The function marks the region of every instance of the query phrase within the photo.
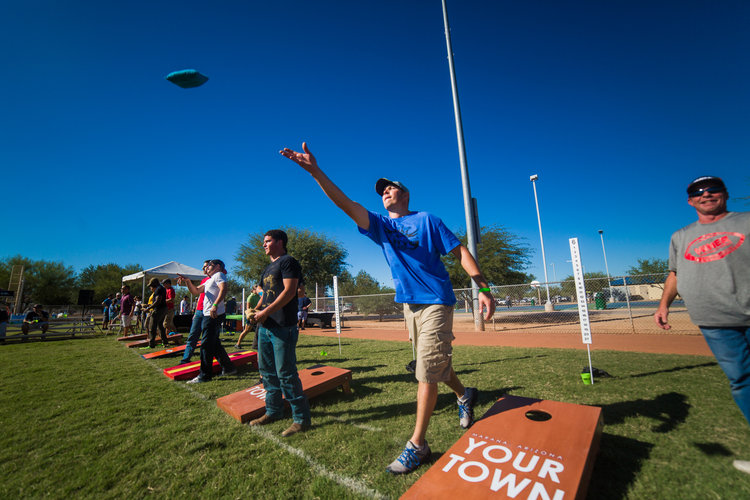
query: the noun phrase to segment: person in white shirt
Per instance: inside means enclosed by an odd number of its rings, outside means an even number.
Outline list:
[[[199,375],[192,379],[187,383],[200,383],[210,381],[213,376],[213,359],[216,358],[222,366],[221,376],[235,374],[237,371],[221,343],[219,336],[220,326],[225,318],[225,307],[224,300],[227,290],[226,270],[223,261],[217,259],[208,261],[206,271],[209,277],[205,283],[196,286],[186,277],[179,275],[178,284],[185,286],[195,295],[204,294],[201,345],[201,364]]]

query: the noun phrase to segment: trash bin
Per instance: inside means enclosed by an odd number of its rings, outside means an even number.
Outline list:
[[[606,301],[603,296],[604,295],[600,292],[596,292],[594,296],[595,302],[595,309],[600,310],[606,309]]]

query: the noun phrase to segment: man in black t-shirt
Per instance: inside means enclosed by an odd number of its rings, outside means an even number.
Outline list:
[[[270,230],[264,236],[263,248],[272,261],[265,269],[260,277],[263,294],[255,315],[258,326],[257,336],[259,340],[259,370],[262,376],[266,394],[265,398],[266,412],[262,417],[251,421],[249,425],[264,425],[282,417],[283,411],[283,398],[290,404],[294,423],[282,433],[283,438],[307,430],[310,426],[310,411],[308,402],[302,390],[302,385],[297,372],[296,355],[296,346],[298,338],[297,319],[297,286],[301,279],[301,267],[295,259],[287,254],[286,246],[288,238],[285,232],[280,230]]]
[[[149,347],[154,348],[156,345],[156,334],[158,329],[163,345],[167,346],[167,336],[164,321],[168,310],[166,300],[166,289],[161,284],[157,278],[152,278],[148,285],[154,295],[153,303],[144,309],[144,311],[150,311],[152,315],[151,318],[149,332]]]
[[[298,291],[298,312],[297,314],[298,326],[301,330],[305,329],[309,308],[312,304],[311,300],[307,297],[303,286],[299,286]]]
[[[49,327],[49,313],[43,310],[41,304],[36,304],[31,311],[27,313],[23,321],[22,328],[22,334],[27,335],[31,329],[36,329],[41,328],[43,334],[46,334]]]

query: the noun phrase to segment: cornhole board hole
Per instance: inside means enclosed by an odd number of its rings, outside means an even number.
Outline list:
[[[149,343],[149,339],[144,339],[146,340],[141,340],[127,344],[127,348],[133,348],[148,347]],[[167,336],[167,341],[175,344],[179,344],[182,340],[182,334],[172,334]],[[160,341],[160,337],[158,337],[156,341]]]
[[[351,371],[331,366],[318,366],[298,371],[304,393],[309,399],[342,386],[344,394],[350,394]],[[261,383],[246,389],[217,399],[217,406],[241,423],[245,423],[264,414],[265,410],[265,396],[266,392]]]
[[[514,396],[505,396],[499,400],[447,451],[404,494],[400,499],[511,498],[547,498],[553,500],[584,499],[599,446],[602,429],[601,408]]]
[[[180,365],[169,368],[165,368],[163,371],[166,376],[176,381],[183,380],[188,380],[193,378],[199,374],[200,370],[200,361],[197,361]],[[246,364],[251,363],[254,369],[257,369],[257,352],[253,351],[238,351],[228,355],[235,367]],[[218,361],[214,358],[213,365],[213,373],[218,373],[222,370]]]
[[[149,334],[145,333],[144,334],[140,334],[125,336],[117,338],[117,341],[133,341],[147,339]]]
[[[151,359],[180,354],[184,352],[188,344],[182,344],[174,347],[159,351],[149,353],[142,355],[142,358],[147,359]],[[200,347],[201,343],[202,342],[198,341],[195,348]]]

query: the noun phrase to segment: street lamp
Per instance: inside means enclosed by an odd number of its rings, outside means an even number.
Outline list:
[[[608,268],[606,253],[603,237],[603,230],[598,230],[599,235],[601,240],[604,258],[609,290],[609,302],[612,303],[615,301],[610,279],[610,274]]]
[[[532,183],[534,193],[535,201],[540,237],[545,283],[547,301],[545,304],[545,311],[549,312],[554,310],[554,307],[550,299],[547,271],[546,259],[544,246],[538,201],[536,186],[536,182],[539,176],[535,174],[530,176],[530,180]]]

